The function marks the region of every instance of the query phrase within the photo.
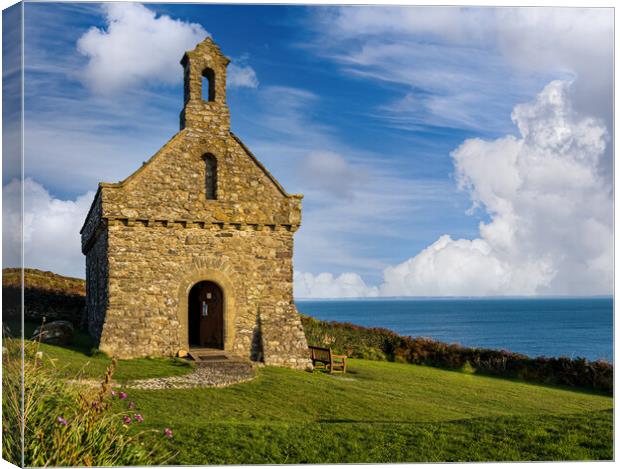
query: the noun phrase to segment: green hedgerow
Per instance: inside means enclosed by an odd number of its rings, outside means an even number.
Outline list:
[[[348,323],[340,323],[333,321],[321,321],[302,314],[301,318],[308,344],[329,347],[336,353],[343,353],[350,357],[377,360],[384,360],[430,366],[447,369],[512,378],[517,378],[532,382],[594,389],[607,394],[613,393],[613,365],[604,361],[591,362],[582,358],[552,357],[530,357],[517,353],[507,351],[464,347],[457,344],[446,344],[429,338],[401,336],[385,328],[368,328]]]

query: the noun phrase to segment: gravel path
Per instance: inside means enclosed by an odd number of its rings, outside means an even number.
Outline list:
[[[256,377],[256,371],[251,364],[244,362],[233,362],[199,363],[194,371],[186,375],[134,380],[127,383],[124,387],[136,389],[172,389],[206,387],[223,387],[252,380]]]

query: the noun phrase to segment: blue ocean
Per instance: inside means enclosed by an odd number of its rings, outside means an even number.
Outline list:
[[[295,300],[298,310],[317,319],[349,322],[363,326],[388,328],[402,335],[429,337],[442,342],[457,343],[466,346],[508,350],[525,354],[532,357],[547,356],[583,357],[590,360],[603,359],[613,362],[613,299],[609,297],[592,298],[496,299],[397,299],[343,300]]]

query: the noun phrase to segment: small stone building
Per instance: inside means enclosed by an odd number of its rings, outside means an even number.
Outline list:
[[[184,55],[181,61],[184,71],[184,106],[180,118],[181,130],[146,163],[126,179],[117,183],[100,183],[81,232],[82,252],[86,255],[87,319],[89,333],[98,340],[100,350],[117,357],[171,356],[195,348],[218,349],[269,364],[305,369],[309,364],[306,339],[293,300],[293,237],[301,222],[301,195],[289,194],[230,129],[230,117],[226,99],[226,69],[229,61],[209,37]]]

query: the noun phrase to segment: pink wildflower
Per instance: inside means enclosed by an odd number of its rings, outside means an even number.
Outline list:
[[[132,420],[129,416],[124,416],[123,419],[123,423],[128,425],[129,424],[133,421]]]
[[[66,426],[67,424],[67,420],[62,417],[58,416],[56,420],[59,424]]]
[[[115,390],[111,390],[111,394],[112,396],[116,396],[117,392]]]
[[[142,416],[140,415],[142,414],[135,414],[134,417],[135,420],[139,422],[143,422],[144,420]]]
[[[169,438],[172,438],[173,434],[172,430],[169,428],[165,428],[164,431],[164,435]]]
[[[128,404],[128,408],[130,409],[134,409],[136,406],[135,402],[131,401]]]
[[[120,393],[119,391],[119,399],[122,400],[126,399],[127,398],[127,394],[126,393],[121,391]]]

